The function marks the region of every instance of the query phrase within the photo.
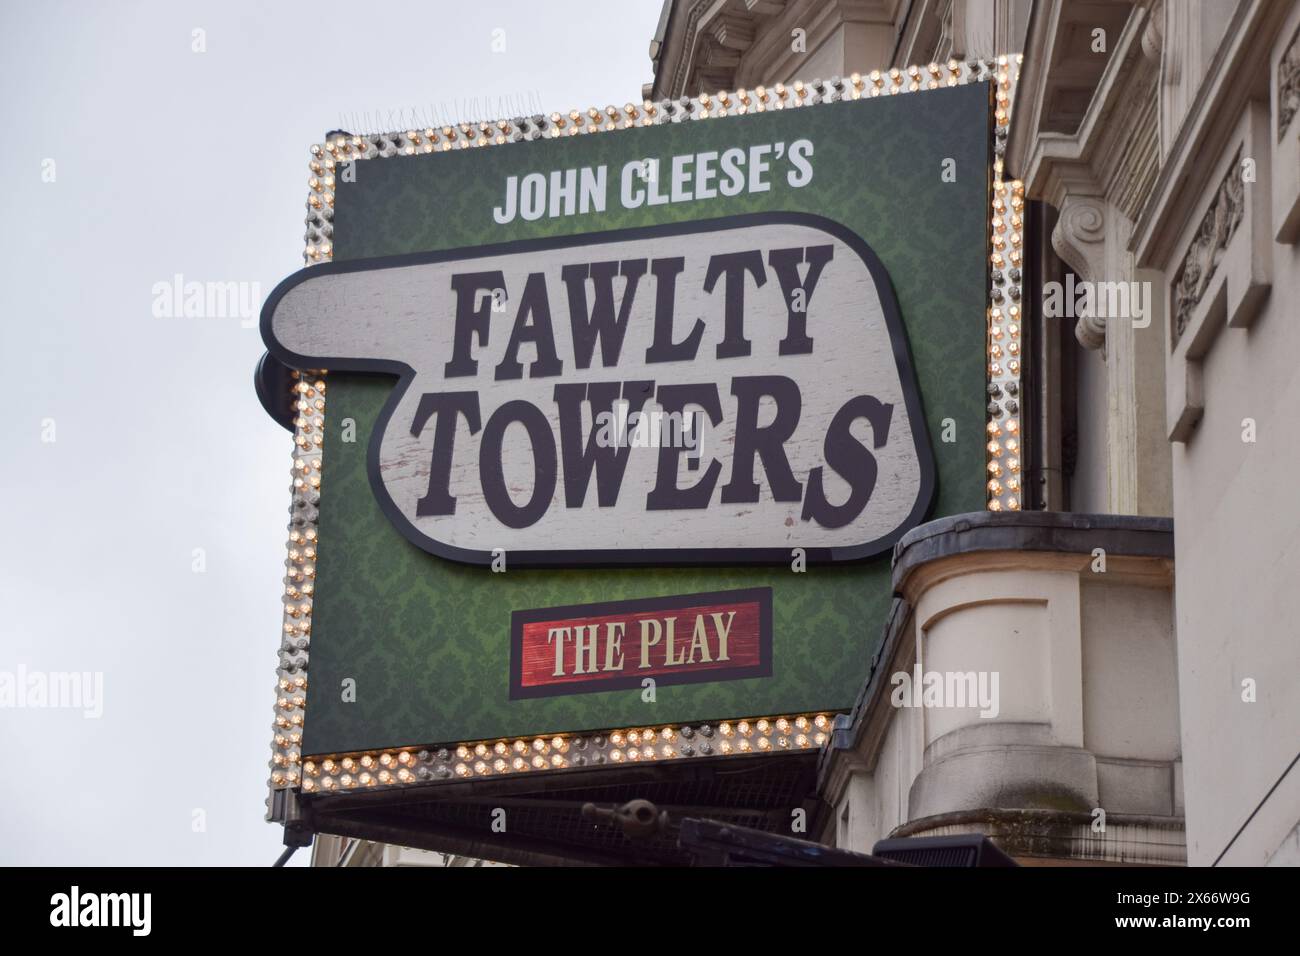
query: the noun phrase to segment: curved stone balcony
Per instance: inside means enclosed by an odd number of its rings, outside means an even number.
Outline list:
[[[867,853],[877,840],[892,836],[985,833],[1021,863],[1099,862],[1178,865],[1185,862],[1177,674],[1173,610],[1173,527],[1169,518],[1037,512],[960,514],[914,528],[894,549],[894,606],[868,680],[851,715],[841,717],[819,767],[821,796],[835,811],[827,842]]]

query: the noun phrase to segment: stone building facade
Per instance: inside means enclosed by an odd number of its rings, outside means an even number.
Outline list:
[[[864,853],[887,837],[984,832],[1022,864],[1300,865],[1300,631],[1290,602],[1300,575],[1300,506],[1294,502],[1300,443],[1300,1],[1261,0],[667,0],[650,47],[653,75],[641,98],[654,101],[963,59],[1023,54],[1003,157],[1005,175],[1023,183],[1025,234],[1025,511],[951,516],[915,528],[895,549],[892,612],[854,711],[840,718],[818,762],[820,841]],[[462,859],[322,835],[316,865],[465,865]],[[930,675],[998,675],[998,707],[927,707],[908,691]]]
[[[1300,118],[1300,3],[1275,0],[668,0],[650,49],[655,78],[641,91],[648,100],[1023,52],[1004,157],[1005,174],[1024,183],[1026,232],[1027,430],[1026,513],[948,518],[916,529],[895,551],[895,610],[863,694],[821,757],[820,796],[832,806],[822,839],[859,851],[888,836],[985,831],[1022,862],[1107,862],[1208,865],[1300,864],[1300,638],[1290,600],[1300,573],[1300,509],[1291,495],[1300,466]],[[998,716],[891,705],[897,673],[999,671],[1002,701]]]

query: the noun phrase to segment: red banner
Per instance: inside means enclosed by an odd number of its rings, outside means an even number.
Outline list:
[[[659,683],[683,683],[769,676],[771,672],[771,589],[761,588],[513,612],[511,699],[640,687],[647,676]]]

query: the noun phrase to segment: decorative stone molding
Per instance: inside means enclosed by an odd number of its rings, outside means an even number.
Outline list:
[[[1054,251],[1085,282],[1128,279],[1112,246],[1123,225],[1108,218],[1132,216],[1157,168],[1158,149],[1150,119],[1159,68],[1151,59],[1153,48],[1158,60],[1161,32],[1150,10],[1124,4],[1108,5],[1103,23],[1097,7],[1055,1],[1036,9],[1028,47],[1039,52],[1025,67],[1038,73],[1025,78],[1028,101],[1016,105],[1007,153],[1008,166],[1021,172],[1029,195],[1055,205],[1060,215],[1051,239]],[[1090,316],[1075,323],[1075,338],[1087,349],[1106,349],[1106,319]],[[1104,28],[1112,41],[1106,57],[1091,51],[1092,29]],[[1107,249],[1107,232],[1112,234],[1110,255]]]
[[[1064,201],[1051,240],[1056,253],[1083,281],[1096,282],[1104,273],[1105,237],[1105,203],[1097,198],[1068,195]],[[1087,348],[1100,350],[1105,344],[1105,317],[1090,316],[1078,319],[1075,328],[1076,339]]]
[[[1242,220],[1244,201],[1244,188],[1241,171],[1241,151],[1239,147],[1197,229],[1195,238],[1186,253],[1172,284],[1171,342],[1176,346],[1216,272],[1224,253]]]
[[[1277,68],[1277,142],[1281,142],[1292,121],[1300,107],[1300,25],[1293,34]]]
[[[1054,163],[1063,157],[1079,159],[1078,142],[1092,136],[1095,126],[1100,139],[1117,130],[1110,123],[1088,122],[1088,114],[1104,115],[1110,111],[1107,100],[1120,101],[1125,83],[1114,82],[1132,69],[1132,58],[1141,58],[1141,39],[1147,11],[1125,3],[1079,3],[1066,0],[1040,0],[1035,6],[1024,48],[1031,53],[1026,58],[1006,156],[1006,167],[1032,187],[1031,196],[1048,199],[1046,187]],[[1091,51],[1092,30],[1104,29],[1110,49],[1104,57]]]
[[[1104,215],[1105,210],[1104,203],[1097,199],[1071,196],[1067,198],[1061,210],[1052,238],[1053,248],[1061,259],[1071,266],[1080,277],[1088,281],[1096,281],[1103,271]]]
[[[1267,104],[1257,99],[1247,102],[1205,192],[1195,207],[1178,249],[1164,270],[1169,277],[1168,345],[1170,356],[1166,381],[1166,404],[1169,440],[1187,442],[1203,414],[1206,397],[1200,366],[1224,328],[1247,328],[1254,322],[1271,288],[1272,267],[1270,118]]]
[[[1027,194],[1056,208],[1060,216],[1051,243],[1074,276],[1092,285],[1093,294],[1120,288],[1100,284],[1141,282],[1127,246],[1134,222],[1140,217],[1159,175],[1161,150],[1159,131],[1161,60],[1167,60],[1176,43],[1166,35],[1165,6],[1153,0],[1138,3],[1088,4],[1059,0],[1041,0],[1034,5],[1026,61],[1006,155],[1008,167],[1021,173]],[[1169,510],[1159,463],[1169,452],[1161,430],[1147,427],[1148,420],[1162,421],[1163,363],[1163,322],[1144,335],[1146,324],[1127,321],[1112,312],[1108,320],[1097,313],[1071,322],[1079,344],[1098,353],[1084,359],[1088,375],[1099,373],[1098,360],[1104,365],[1104,409],[1096,414],[1097,425],[1104,424],[1104,454],[1087,454],[1082,464],[1090,506],[1120,512]],[[1101,56],[1091,48],[1096,29],[1105,30],[1108,50]],[[1165,307],[1161,282],[1158,310],[1163,318]]]
[[[1276,241],[1290,245],[1300,239],[1300,121],[1295,120],[1300,107],[1300,6],[1291,14],[1294,27],[1280,32],[1280,37],[1289,38],[1279,42],[1270,73],[1273,82],[1272,99],[1276,123],[1276,140],[1273,146],[1272,214]]]
[[[1092,814],[1035,810],[982,810],[974,812],[951,813],[914,821],[898,829],[892,836],[950,836],[960,834],[979,833],[989,837],[1003,851],[1015,858],[1072,859],[1131,865],[1184,866],[1187,861],[1185,832],[1182,817],[1111,813],[1107,815],[1105,830],[1097,832]]]
[[[842,72],[829,66],[838,58],[845,73],[855,68],[889,67],[892,51],[903,58],[892,61],[906,66],[911,49],[904,40],[896,44],[896,30],[906,22],[903,0],[676,0],[651,47],[655,73],[654,80],[643,88],[643,99],[672,99],[760,85],[768,86],[802,77],[805,81],[817,78],[808,63],[820,62],[829,73]],[[921,63],[932,58],[929,44],[919,54]],[[791,42],[796,29],[802,42],[795,49]]]
[[[1207,384],[1201,371],[1203,359],[1224,329],[1251,325],[1271,288],[1275,226],[1286,225],[1272,181],[1273,169],[1290,176],[1282,150],[1275,153],[1276,127],[1267,102],[1255,98],[1266,81],[1277,103],[1280,65],[1293,34],[1300,25],[1300,11],[1292,4],[1242,1],[1225,9],[1221,36],[1213,50],[1205,50],[1194,95],[1174,103],[1164,131],[1163,160],[1149,198],[1139,214],[1128,246],[1138,268],[1163,272],[1167,313],[1166,415],[1169,441],[1188,442],[1203,413]],[[1166,21],[1165,85],[1178,50],[1201,50],[1199,34],[1180,36],[1178,30],[1195,31],[1202,20],[1193,5],[1188,14]],[[1235,194],[1227,195],[1224,182],[1247,158],[1253,162],[1253,181],[1241,181],[1241,219],[1233,229]],[[1299,208],[1291,226],[1300,227]],[[1161,109],[1171,106],[1168,90]]]
[[[951,57],[960,57],[964,55],[964,50],[957,35],[957,17],[954,0],[945,0],[940,5],[938,11],[938,17],[940,25],[940,33],[934,54],[934,60],[944,60]]]
[[[675,6],[673,16],[681,21],[672,25],[670,34],[662,41],[650,98],[671,98],[733,88],[743,54],[748,53],[767,22],[785,13],[787,0],[726,0],[722,4],[712,0],[696,0]],[[788,44],[788,33],[783,41]]]
[[[1142,53],[1151,64],[1158,66],[1161,62],[1164,49],[1163,24],[1163,4],[1154,8],[1148,18],[1141,40]]]
[[[747,17],[739,14],[724,12],[715,18],[709,25],[709,32],[715,42],[721,47],[742,53],[750,47],[754,41],[755,29],[754,22]]]

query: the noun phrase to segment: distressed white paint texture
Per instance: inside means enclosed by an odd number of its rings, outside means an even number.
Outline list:
[[[917,448],[879,292],[865,262],[844,241],[808,225],[768,224],[748,228],[632,240],[310,277],[284,294],[271,319],[274,338],[288,350],[312,358],[401,360],[416,371],[385,429],[380,456],[383,485],[393,502],[420,533],[463,549],[558,550],[677,548],[847,547],[883,539],[909,520],[923,491]],[[418,437],[409,434],[417,405],[425,392],[478,390],[482,425],[502,403],[522,398],[543,410],[559,451],[559,420],[552,390],[557,383],[640,380],[667,384],[716,382],[724,418],[715,428],[702,413],[702,465],[693,472],[679,459],[679,487],[695,485],[715,457],[723,466],[708,509],[646,511],[647,496],[656,483],[658,447],[632,447],[616,506],[597,507],[594,471],[582,509],[567,509],[562,474],[543,518],[525,529],[507,529],[487,509],[479,479],[479,433],[471,436],[462,416],[454,445],[450,492],[458,500],[454,515],[416,517],[416,502],[427,492],[435,425],[431,419]],[[860,418],[852,427],[853,436],[873,452],[879,469],[875,489],[864,511],[846,526],[832,530],[801,518],[802,502],[775,502],[760,458],[754,465],[761,498],[756,504],[720,504],[721,490],[731,477],[738,400],[730,394],[733,376],[783,375],[796,381],[803,396],[799,424],[785,448],[795,478],[804,486],[810,469],[824,465],[823,444],[833,415],[854,396],[870,395],[894,407],[886,445],[875,450],[870,423]],[[653,334],[656,281],[649,268],[638,284],[617,366],[604,367],[599,343],[589,369],[578,370],[574,359],[567,292],[560,273],[565,264],[684,256],[686,268],[677,277],[673,341],[685,339],[698,316],[706,326],[694,361],[646,363]],[[492,315],[487,343],[473,349],[478,375],[444,379],[444,366],[452,357],[455,304],[452,274],[497,271],[506,276],[507,308]],[[528,378],[536,346],[527,342],[518,350],[525,378],[495,382],[494,371],[506,351],[527,276],[544,272],[561,376]],[[829,244],[835,248],[807,304],[807,333],[815,341],[810,355],[779,356],[779,342],[787,335],[787,309],[776,273],[766,262],[770,250]],[[751,342],[751,355],[717,360],[715,350],[724,335],[725,277],[719,277],[711,294],[703,291],[711,256],[756,249],[762,252],[767,282],[760,288],[745,276],[745,335]],[[533,486],[533,457],[525,429],[517,422],[506,429],[503,454],[506,483],[517,506],[529,502]],[[846,501],[850,486],[828,466],[822,472],[826,496],[833,506]],[[758,423],[761,428],[775,418],[771,398],[763,398]],[[583,403],[583,441],[593,426],[591,405]],[[626,280],[614,278],[615,307],[621,303]],[[594,301],[594,286],[588,281],[588,309]],[[661,409],[652,399],[643,410]]]

